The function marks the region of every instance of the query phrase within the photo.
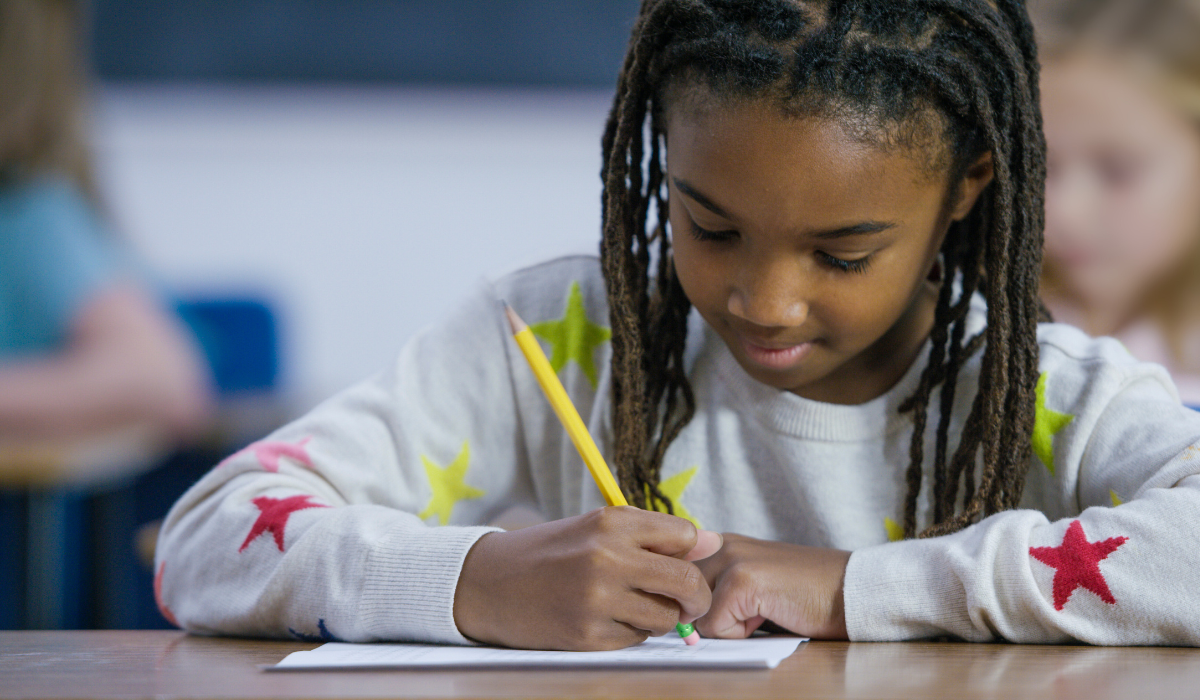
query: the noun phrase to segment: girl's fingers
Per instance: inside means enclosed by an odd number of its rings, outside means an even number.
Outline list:
[[[647,639],[652,634],[644,629],[623,620],[612,620],[606,625],[603,633],[589,639],[586,644],[579,646],[577,650],[586,651],[618,650],[639,644]]]
[[[746,588],[728,585],[719,585],[713,596],[712,603],[707,615],[697,621],[696,626],[702,635],[715,638],[746,638],[757,629],[767,618],[753,594],[747,594]]]
[[[636,543],[643,549],[669,557],[682,557],[695,548],[698,541],[698,531],[692,523],[679,517],[653,511],[646,511],[630,508],[632,534]]]
[[[679,517],[653,511],[647,511],[629,507],[607,507],[594,512],[599,518],[601,529],[611,528],[624,530],[630,534],[639,547],[657,554],[694,561],[712,556],[722,547],[723,537],[720,533],[697,529],[691,522]]]
[[[621,609],[615,619],[637,630],[643,630],[651,636],[660,636],[674,630],[680,618],[679,607],[673,599],[639,590],[630,590],[627,596],[622,596]]]
[[[695,561],[705,559],[713,555],[719,551],[723,544],[723,538],[721,534],[713,531],[703,530],[698,530],[696,545],[686,554],[685,559],[688,561]]]
[[[703,575],[694,564],[671,557],[646,552],[637,570],[629,580],[631,588],[650,594],[670,599],[671,617],[670,628],[679,620],[690,621],[706,613],[711,604],[711,592]]]

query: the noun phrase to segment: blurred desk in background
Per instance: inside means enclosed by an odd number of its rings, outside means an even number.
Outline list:
[[[169,452],[171,443],[162,436],[140,426],[124,430],[97,434],[64,440],[17,440],[0,438],[0,488],[8,489],[51,488],[91,488],[133,477],[143,472]]]
[[[614,670],[467,670],[299,672],[265,673],[259,666],[275,664],[291,652],[316,648],[314,643],[197,637],[170,631],[0,632],[0,698],[397,698],[658,698],[889,698],[918,700],[993,698],[1077,700],[1115,700],[1195,697],[1200,684],[1200,650],[1175,648],[1111,648],[993,644],[808,642],[772,671]]]

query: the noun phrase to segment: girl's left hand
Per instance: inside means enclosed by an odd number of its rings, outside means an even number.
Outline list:
[[[767,541],[726,533],[722,548],[711,557],[697,562],[712,591],[712,604],[707,614],[694,622],[701,635],[717,638],[746,638],[767,620],[800,635],[821,639],[847,639],[843,597],[843,583],[850,552]]]

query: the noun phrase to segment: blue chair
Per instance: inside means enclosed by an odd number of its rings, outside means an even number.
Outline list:
[[[218,396],[225,397],[246,392],[261,392],[275,389],[279,373],[278,330],[274,314],[264,302],[250,299],[212,299],[185,301],[177,305],[178,314],[191,329],[198,341],[210,366]]]

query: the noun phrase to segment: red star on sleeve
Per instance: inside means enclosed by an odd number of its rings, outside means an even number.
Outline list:
[[[1032,557],[1056,569],[1053,583],[1054,609],[1061,611],[1076,588],[1081,587],[1094,593],[1103,601],[1109,604],[1117,604],[1099,568],[1099,563],[1128,540],[1125,536],[1113,537],[1099,542],[1088,542],[1080,522],[1076,520],[1069,525],[1061,545],[1057,547],[1031,547],[1029,551]]]
[[[256,538],[265,532],[271,532],[280,551],[284,551],[284,533],[288,519],[293,512],[308,508],[329,507],[321,504],[309,502],[311,495],[298,495],[280,499],[264,496],[257,497],[251,500],[261,511],[245,540],[238,551],[242,551]]]

